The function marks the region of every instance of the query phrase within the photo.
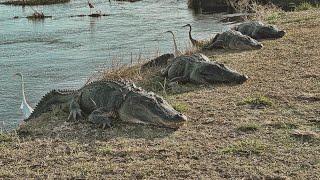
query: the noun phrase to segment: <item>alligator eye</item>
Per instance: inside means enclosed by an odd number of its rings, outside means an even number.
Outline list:
[[[163,103],[163,99],[159,97],[155,97],[157,98],[155,99],[161,103]]]

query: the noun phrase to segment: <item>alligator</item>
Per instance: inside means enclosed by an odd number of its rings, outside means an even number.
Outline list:
[[[186,116],[178,112],[161,97],[151,92],[148,92],[137,86],[132,82],[121,80],[100,80],[89,83],[78,90],[53,90],[47,93],[40,101],[32,113],[26,121],[28,121],[39,116],[43,113],[48,111],[53,105],[57,105],[64,104],[69,105],[69,115],[68,119],[72,119],[76,120],[83,117],[83,114],[86,115],[90,114],[88,120],[92,123],[103,128],[110,125],[110,118],[115,117],[125,122],[149,124],[171,128],[177,128],[183,125],[187,120]]]
[[[254,39],[237,31],[233,30],[229,30],[220,34],[219,32],[214,38],[213,38],[209,44],[204,47],[204,50],[210,50],[220,48],[236,50],[243,50],[260,49],[263,47],[262,43],[261,43]]]
[[[245,75],[243,75],[227,67],[223,64],[219,63],[213,63],[209,62],[209,58],[202,54],[198,53],[199,54],[188,55],[184,55],[176,58],[172,60],[172,63],[165,68],[161,70],[161,75],[169,79],[169,85],[173,85],[175,83],[188,83],[188,82],[201,84],[222,83],[243,83],[249,78]]]
[[[164,54],[143,64],[141,67],[143,69],[152,67],[163,66],[168,64],[170,60],[174,58],[174,55],[172,54],[166,53],[168,54]]]
[[[249,22],[245,22],[239,25],[234,27],[233,29],[238,31],[245,35],[247,35],[255,39],[261,39],[276,38],[280,38],[284,36],[286,32],[283,30],[279,30],[276,26],[272,25],[266,25],[261,22],[257,21],[247,21]]]

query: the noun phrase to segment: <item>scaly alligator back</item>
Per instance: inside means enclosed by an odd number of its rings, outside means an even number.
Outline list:
[[[100,81],[95,81],[88,84],[77,90],[53,90],[44,95],[36,106],[33,112],[28,119],[24,120],[26,121],[39,116],[43,113],[48,111],[52,105],[55,105],[65,103],[70,103],[75,96],[75,94],[80,94],[80,106],[84,113],[90,113],[98,107],[95,106],[102,107],[106,107],[113,110],[119,108],[123,100],[123,96],[129,91],[133,89],[138,89],[134,84],[128,81],[110,80],[102,80]]]
[[[80,93],[80,100],[79,104],[82,111],[88,114],[97,109],[97,108],[104,107],[110,110],[111,111],[117,111],[121,105],[126,94],[130,91],[137,88],[134,84],[128,81],[112,80],[102,80],[100,81],[95,81],[88,84],[78,90],[78,93]]]

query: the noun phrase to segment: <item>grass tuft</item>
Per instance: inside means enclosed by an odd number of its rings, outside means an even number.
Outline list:
[[[111,155],[114,150],[110,147],[106,146],[104,147],[102,147],[98,149],[97,150],[98,153],[104,156],[109,155]]]
[[[189,108],[188,104],[187,104],[183,102],[174,102],[170,104],[172,105],[172,107],[176,110],[183,113],[183,112],[187,112]]]
[[[266,19],[269,23],[273,23],[277,21],[285,16],[285,13],[284,13],[280,11],[278,12],[273,12],[269,15],[266,17]]]
[[[259,129],[259,125],[255,122],[246,122],[248,123],[241,124],[237,129],[240,131],[244,132],[255,131]]]
[[[13,141],[12,137],[8,134],[0,133],[0,143],[4,143],[11,142]]]
[[[313,8],[312,4],[311,4],[308,2],[304,2],[300,4],[296,7],[296,9],[294,10],[299,11],[304,11],[309,10]]]
[[[266,144],[262,142],[255,140],[248,140],[244,141],[240,141],[235,143],[231,146],[223,150],[223,153],[237,155],[244,156],[259,155],[270,150],[269,146]]]
[[[249,105],[253,108],[258,108],[271,106],[273,104],[273,100],[267,97],[263,96],[260,96],[256,97],[248,97],[241,100],[242,101],[237,104],[240,105],[244,105],[248,104]]]
[[[266,125],[276,129],[294,129],[299,127],[299,124],[296,122],[287,122],[278,120],[278,121],[271,122],[267,122]]]
[[[303,141],[309,140],[316,139],[318,138],[318,134],[312,131],[308,130],[293,130],[291,134],[291,136],[297,138],[297,139],[301,139]]]

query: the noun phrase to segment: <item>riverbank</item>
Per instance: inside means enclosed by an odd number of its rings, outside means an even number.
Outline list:
[[[189,84],[178,93],[166,92],[168,101],[189,117],[189,121],[177,131],[145,125],[117,123],[112,130],[102,130],[93,128],[89,125],[76,122],[66,122],[67,113],[58,108],[30,122],[20,129],[19,134],[0,135],[0,178],[73,178],[146,179],[283,179],[320,179],[320,169],[319,111],[320,103],[320,53],[318,49],[320,38],[320,13],[318,9],[307,11],[275,14],[268,19],[286,30],[287,34],[281,39],[263,41],[264,46],[261,50],[244,52],[219,50],[215,52],[203,52],[212,59],[225,64],[249,76],[249,81],[237,86],[213,85],[198,86]],[[145,88],[165,95],[152,72],[145,74],[136,73],[135,78],[138,84]],[[145,83],[145,77],[153,78],[152,82]],[[134,69],[130,72],[140,72]]]

